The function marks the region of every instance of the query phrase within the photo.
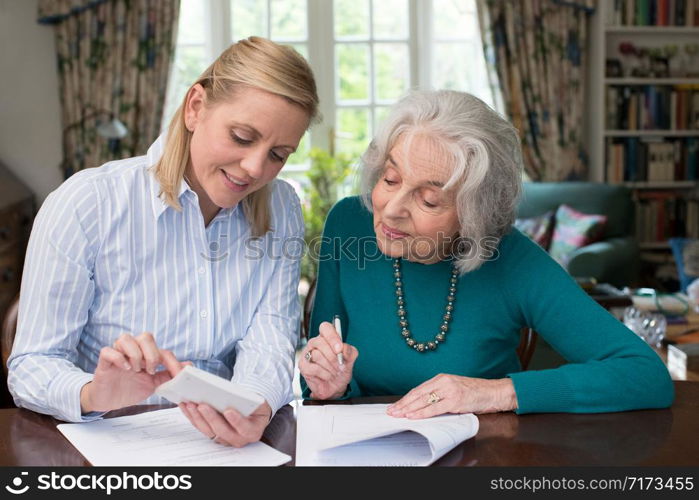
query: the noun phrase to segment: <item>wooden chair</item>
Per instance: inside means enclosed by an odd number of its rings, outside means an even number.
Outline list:
[[[12,399],[7,389],[6,383],[8,374],[7,361],[10,355],[15,336],[17,324],[17,319],[19,304],[19,295],[17,295],[10,304],[5,314],[2,324],[2,329],[0,332],[0,355],[2,362],[2,371],[4,375],[0,388],[0,407],[5,407],[12,406]]]
[[[527,370],[529,364],[535,350],[538,337],[538,334],[531,328],[525,327],[521,329],[520,336],[520,343],[516,351],[520,361],[523,370]]]
[[[309,330],[310,326],[311,314],[316,293],[316,287],[317,281],[314,279],[311,283],[308,292],[304,301],[302,322],[301,335],[302,340],[308,340],[309,336]]]
[[[19,303],[19,295],[17,295],[9,305],[4,317],[0,334],[0,340],[3,374],[7,377],[7,361],[11,352],[16,332]]]
[[[521,329],[520,339],[520,343],[516,351],[520,361],[523,370],[527,369],[536,347],[538,335],[532,328],[526,327]],[[311,284],[303,306],[303,317],[301,334],[303,339],[308,340],[311,314],[316,292],[316,279]]]

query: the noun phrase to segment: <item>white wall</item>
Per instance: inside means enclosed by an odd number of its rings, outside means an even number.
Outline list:
[[[34,193],[38,204],[63,181],[60,166],[62,155],[60,107],[53,26],[39,25],[36,21],[38,0],[0,0],[0,161],[10,168]]]

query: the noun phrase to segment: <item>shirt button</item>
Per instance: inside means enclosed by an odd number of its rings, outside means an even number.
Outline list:
[[[198,358],[201,359],[205,359],[206,357],[206,352],[204,351],[200,351],[198,354]]]
[[[202,265],[198,270],[199,275],[200,274],[204,274],[205,273],[205,269]]]
[[[208,312],[206,310],[202,310],[201,312],[200,310],[200,317],[202,318],[206,318],[208,316]]]

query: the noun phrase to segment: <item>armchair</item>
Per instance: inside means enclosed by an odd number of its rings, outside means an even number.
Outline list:
[[[565,204],[581,212],[607,216],[607,222],[601,240],[578,249],[570,256],[567,268],[570,274],[575,277],[593,277],[599,282],[609,283],[619,288],[636,283],[640,264],[639,247],[633,235],[634,227],[634,204],[629,190],[624,186],[587,182],[561,182],[559,183],[525,183],[523,196],[518,208],[517,218],[526,218],[540,215],[550,210],[555,211],[560,205]]]

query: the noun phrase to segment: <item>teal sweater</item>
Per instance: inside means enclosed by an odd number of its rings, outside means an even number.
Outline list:
[[[589,297],[546,252],[515,229],[500,241],[497,258],[486,261],[479,269],[459,277],[453,315],[446,341],[434,351],[420,353],[408,347],[400,334],[391,260],[377,249],[371,214],[356,196],[339,201],[328,215],[321,247],[317,292],[312,315],[310,336],[317,336],[319,324],[338,314],[342,319],[344,341],[355,346],[359,352],[346,397],[404,394],[414,387],[440,373],[491,379],[510,377],[513,381],[518,403],[518,413],[543,412],[604,412],[668,407],[674,399],[673,384],[662,361],[643,341]],[[411,332],[418,342],[432,341],[442,321],[451,267],[448,260],[429,265],[402,261],[405,305]],[[537,371],[522,371],[516,352],[520,339],[520,328],[530,326],[570,363],[557,368]],[[302,378],[305,398],[310,392]]]

